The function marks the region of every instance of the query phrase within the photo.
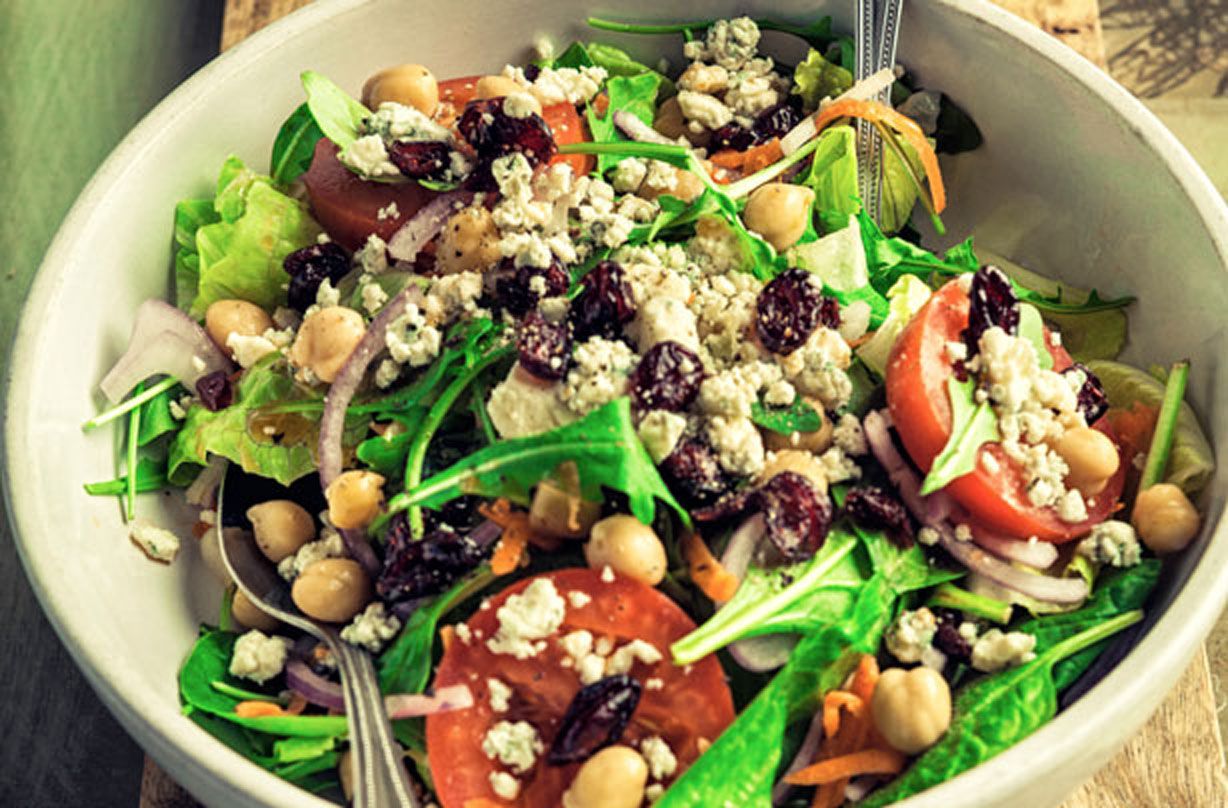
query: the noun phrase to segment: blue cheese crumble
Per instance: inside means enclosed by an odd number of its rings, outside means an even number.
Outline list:
[[[278,636],[267,636],[261,632],[253,629],[239,637],[234,644],[228,670],[232,676],[243,678],[262,684],[280,674],[284,667],[292,643],[289,639]]]

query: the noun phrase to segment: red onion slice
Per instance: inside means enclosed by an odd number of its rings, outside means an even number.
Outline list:
[[[194,389],[196,381],[203,376],[221,370],[229,373],[234,367],[229,359],[189,315],[162,300],[150,299],[141,304],[136,313],[127,350],[102,380],[99,386],[110,402],[117,403],[138,383],[155,375],[164,374],[177,379],[190,389]]]
[[[956,539],[949,529],[939,529],[941,546],[965,566],[999,585],[1040,601],[1058,604],[1078,604],[1087,598],[1089,591],[1086,583],[1081,577],[1069,578],[1058,578],[1029,572],[1021,570],[990,554],[971,542],[963,542]]]
[[[778,669],[786,663],[799,640],[799,636],[792,634],[770,634],[746,638],[732,643],[728,647],[731,657],[742,667],[750,672],[761,673]]]
[[[418,717],[466,709],[473,707],[474,701],[472,693],[467,685],[460,684],[439,688],[434,695],[418,694],[403,694],[386,696],[384,702],[390,719],[398,719]]]
[[[916,518],[924,524],[934,524],[951,517],[958,509],[952,498],[943,491],[937,491],[927,496],[921,494],[921,480],[918,474],[899,453],[890,435],[888,419],[879,411],[870,411],[863,420],[863,429],[872,453],[885,470],[906,505]]]
[[[228,462],[225,457],[214,455],[185,491],[185,499],[190,504],[205,507],[211,507],[216,503],[215,494],[218,487],[227,470]]]
[[[794,787],[784,780],[790,775],[813,763],[817,757],[823,734],[822,709],[816,712],[800,745],[795,756],[772,791],[772,806],[778,806],[783,803]]]
[[[632,113],[625,110],[614,110],[613,115],[613,122],[617,128],[634,141],[646,143],[652,143],[666,145],[679,145],[678,141],[672,140],[654,129]]]
[[[753,554],[766,533],[766,524],[762,514],[756,514],[743,522],[734,532],[728,542],[720,560],[723,567],[740,580],[744,577]]]
[[[1015,561],[1039,569],[1047,569],[1058,559],[1059,553],[1055,545],[1048,542],[1023,540],[1002,536],[978,526],[972,526],[973,538],[975,543],[1006,561]]]
[[[316,674],[305,661],[299,658],[291,658],[287,663],[285,669],[286,681],[290,689],[302,696],[309,702],[325,708],[345,712],[344,696],[341,685]]]
[[[455,210],[468,204],[474,197],[474,193],[463,191],[454,191],[437,197],[422,208],[396,231],[388,242],[387,252],[396,260],[408,262],[413,262],[419,252],[442,228],[444,224]]]

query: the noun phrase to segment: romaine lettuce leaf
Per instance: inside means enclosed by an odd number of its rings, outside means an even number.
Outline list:
[[[853,76],[848,70],[825,59],[822,53],[811,47],[805,60],[798,64],[794,72],[794,86],[793,93],[800,96],[806,111],[814,111],[825,97],[835,97],[848,90],[853,84]]]
[[[888,357],[892,346],[908,322],[930,297],[931,292],[928,286],[914,275],[902,275],[887,292],[887,297],[890,302],[888,316],[870,339],[856,349],[857,356],[874,372],[880,377],[884,376]]]
[[[847,126],[835,126],[827,129],[820,135],[809,169],[802,180],[803,184],[815,191],[815,201],[814,205],[825,233],[830,233],[846,227],[850,217],[861,210],[858,185],[855,137],[853,129]]]

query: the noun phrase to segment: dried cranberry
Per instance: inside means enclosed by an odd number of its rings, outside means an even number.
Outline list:
[[[865,528],[884,531],[895,544],[905,547],[912,546],[913,530],[906,508],[897,497],[879,486],[860,486],[849,489],[844,502],[844,510],[853,521]]]
[[[979,350],[979,341],[984,332],[995,326],[1002,328],[1008,334],[1017,334],[1020,315],[1018,301],[1009,278],[998,268],[986,265],[973,275],[970,293],[969,323],[963,334],[969,357],[975,356]]]
[[[458,133],[476,150],[478,157],[477,165],[470,177],[470,185],[479,190],[494,188],[491,166],[498,158],[514,152],[523,153],[531,166],[537,166],[550,160],[558,152],[552,132],[541,116],[534,113],[522,118],[511,117],[504,110],[504,98],[474,100],[468,103],[457,124]]]
[[[617,742],[621,737],[641,697],[642,689],[639,681],[626,674],[616,674],[581,688],[567,708],[546,759],[550,765],[564,765],[584,761],[600,750]]]
[[[497,298],[504,308],[520,317],[535,307],[541,298],[565,294],[570,283],[570,276],[557,260],[552,261],[550,266],[543,268],[529,266],[515,267],[512,259],[508,258],[501,263],[501,270],[504,274],[496,282],[495,286]]]
[[[535,310],[527,313],[520,325],[517,342],[520,365],[527,371],[540,379],[552,381],[561,379],[567,373],[571,352],[572,343],[571,326],[567,321],[552,323],[539,312]]]
[[[788,354],[802,346],[820,323],[830,319],[832,308],[821,293],[821,285],[813,274],[804,269],[788,269],[764,287],[757,299],[757,332],[765,348],[777,354]],[[838,303],[835,309],[838,326]]]
[[[801,122],[802,116],[800,109],[801,96],[791,95],[788,100],[768,108],[756,116],[752,129],[757,142],[765,142],[775,137],[783,137]]]
[[[376,591],[381,598],[393,602],[442,592],[481,561],[486,553],[471,540],[447,529],[437,529],[418,540],[413,539],[407,520],[402,517],[394,521],[387,535],[385,559],[376,584]]]
[[[541,75],[541,69],[539,65],[535,64],[530,64],[524,68],[524,74],[527,81],[534,82]]]
[[[229,378],[225,371],[219,370],[200,377],[196,383],[196,391],[204,407],[213,412],[224,409],[232,403],[233,393]]]
[[[287,254],[282,266],[290,276],[288,291],[288,300],[290,307],[302,312],[315,303],[318,290],[325,279],[335,284],[350,271],[350,256],[338,243],[330,242],[311,245]]]
[[[600,262],[581,278],[582,290],[572,303],[571,317],[576,336],[581,339],[597,336],[613,339],[617,337],[624,325],[634,318],[636,311],[632,291],[621,266],[615,262],[606,260]]]
[[[776,474],[757,493],[758,502],[765,519],[768,538],[787,560],[800,560],[810,557],[819,549],[826,537],[831,524],[832,512],[830,500],[826,492],[821,492],[805,477],[795,472],[786,471]]]
[[[741,152],[747,150],[759,142],[754,131],[735,123],[730,123],[719,128],[713,133],[711,146],[716,150],[723,150],[730,149]]]
[[[691,507],[711,504],[716,501],[731,488],[731,482],[719,465],[717,454],[706,441],[697,437],[683,437],[660,465],[660,470],[669,489],[686,505]]]
[[[1082,372],[1084,376],[1084,381],[1077,395],[1078,410],[1083,416],[1087,424],[1091,425],[1102,417],[1107,411],[1109,407],[1108,397],[1098,377],[1085,365],[1081,363],[1076,363],[1062,373]]]
[[[700,522],[714,522],[727,520],[741,515],[757,502],[756,497],[757,492],[752,489],[745,488],[724,495],[711,504],[692,510],[691,514],[694,520]]]
[[[661,409],[673,411],[684,411],[697,397],[705,374],[698,355],[677,342],[667,340],[658,343],[649,349],[631,375],[631,390],[633,403],[642,410]]]
[[[409,142],[395,141],[388,147],[389,159],[405,177],[416,180],[425,179],[439,180],[443,178],[449,168],[451,151],[446,143],[434,141],[422,142]]]
[[[938,627],[933,639],[933,645],[951,660],[966,662],[970,660],[972,650],[971,645],[958,630],[963,619],[962,614],[957,611],[943,609],[935,611],[938,621]]]

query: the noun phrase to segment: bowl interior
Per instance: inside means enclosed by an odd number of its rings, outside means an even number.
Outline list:
[[[151,564],[130,544],[114,500],[84,496],[81,483],[113,477],[117,444],[109,429],[83,435],[79,425],[100,408],[97,382],[126,345],[132,313],[144,298],[167,295],[173,205],[182,198],[209,195],[221,162],[231,152],[264,171],[276,127],[302,99],[298,72],[317,69],[354,92],[375,68],[407,61],[424,62],[442,77],[481,73],[527,57],[527,45],[540,33],[559,43],[596,35],[582,25],[583,8],[565,0],[511,1],[482,7],[424,0],[325,0],[258,34],[201,72],[155,110],[105,164],[70,216],[45,261],[20,328],[9,382],[5,432],[10,510],[28,572],[53,622],[101,695],[139,741],[196,794],[211,804],[324,805],[227,751],[179,713],[175,674],[202,621],[215,622],[219,592],[191,540],[172,567]],[[983,2],[934,2],[906,6],[900,57],[924,86],[944,90],[972,114],[986,135],[983,149],[945,162],[953,208],[946,221],[953,236],[975,232],[980,244],[1053,276],[1109,294],[1134,293],[1144,302],[1131,310],[1130,359],[1144,364],[1188,355],[1195,363],[1190,394],[1212,435],[1228,434],[1220,359],[1225,342],[1220,314],[1228,305],[1225,264],[1228,215],[1189,157],[1142,107],[1063,47]],[[1157,704],[1223,605],[1227,538],[1208,539],[1170,565],[1157,601],[1170,610],[1112,678],[1039,734],[993,762],[908,804],[945,806],[1048,804],[1090,774]],[[739,13],[802,20],[832,12],[842,30],[851,28],[851,7],[803,2],[686,2],[667,7],[644,0],[588,8],[590,12],[627,20],[702,19]],[[664,49],[676,66],[681,56],[674,37],[602,37],[654,61]],[[187,526],[184,512],[161,495],[142,497],[140,512],[156,521]],[[1220,474],[1205,498],[1208,525],[1219,523],[1226,487]],[[771,37],[791,63],[798,53],[796,42]]]

